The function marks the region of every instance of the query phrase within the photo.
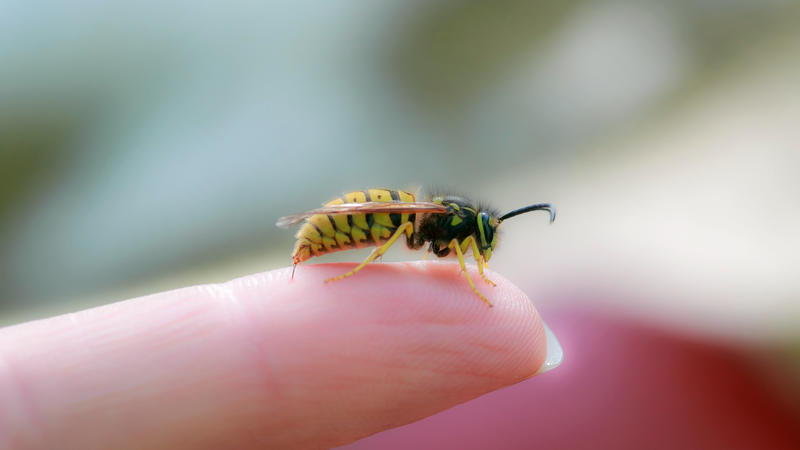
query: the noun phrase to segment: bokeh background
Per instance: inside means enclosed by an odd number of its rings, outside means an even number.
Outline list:
[[[311,208],[348,190],[375,187],[447,186],[505,210],[538,201],[551,201],[560,209],[557,222],[547,227],[546,215],[530,214],[508,222],[491,267],[519,284],[533,299],[564,345],[566,358],[560,369],[432,417],[352,444],[356,448],[799,448],[800,436],[800,3],[788,0],[606,1],[439,0],[435,1],[155,2],[0,2],[0,326],[187,285],[217,281],[288,265],[293,233],[273,226],[278,216]],[[398,247],[385,260],[420,258]],[[365,255],[348,252],[324,260],[357,260]]]

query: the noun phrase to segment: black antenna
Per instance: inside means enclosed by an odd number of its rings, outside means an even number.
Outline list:
[[[556,215],[556,210],[554,206],[548,203],[540,203],[524,207],[508,212],[498,219],[499,223],[507,219],[518,215],[532,211],[541,210],[545,210],[549,212],[550,216],[550,223],[554,222]]]

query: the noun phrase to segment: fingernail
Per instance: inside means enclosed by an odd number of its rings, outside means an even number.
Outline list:
[[[555,335],[546,323],[542,322],[545,332],[547,352],[546,353],[546,357],[544,362],[536,374],[541,374],[556,368],[560,365],[563,360],[563,350]]]

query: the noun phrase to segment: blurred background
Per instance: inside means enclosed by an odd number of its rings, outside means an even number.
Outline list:
[[[800,3],[787,0],[605,1],[439,0],[435,1],[157,2],[21,2],[0,0],[0,326],[192,284],[215,282],[288,265],[294,233],[273,226],[278,216],[306,210],[349,190],[376,187],[446,186],[505,210],[540,201],[554,202],[560,213],[555,225],[548,227],[545,213],[508,221],[491,267],[520,285],[533,299],[565,347],[566,361],[559,369],[433,417],[353,444],[356,448],[800,448],[800,18]],[[346,251],[317,261],[358,260],[366,255]],[[397,247],[385,260],[421,258]]]

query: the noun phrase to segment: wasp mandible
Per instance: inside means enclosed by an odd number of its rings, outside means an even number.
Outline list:
[[[461,269],[473,291],[489,306],[494,306],[475,286],[466,270],[464,254],[471,250],[481,276],[486,283],[495,286],[485,275],[484,270],[497,243],[497,230],[502,222],[512,217],[532,211],[544,210],[549,212],[551,224],[555,219],[556,211],[550,203],[538,203],[513,210],[501,216],[494,210],[467,200],[460,196],[435,194],[426,201],[418,202],[414,194],[402,190],[380,189],[370,189],[348,193],[327,203],[321,208],[280,218],[276,224],[283,228],[305,221],[296,235],[297,240],[292,256],[294,264],[292,278],[297,265],[313,257],[333,252],[372,246],[376,247],[366,259],[351,271],[324,281],[333,282],[354,275],[370,262],[384,254],[401,236],[405,235],[407,246],[414,251],[428,244],[427,251],[443,258],[454,251],[458,258]]]

